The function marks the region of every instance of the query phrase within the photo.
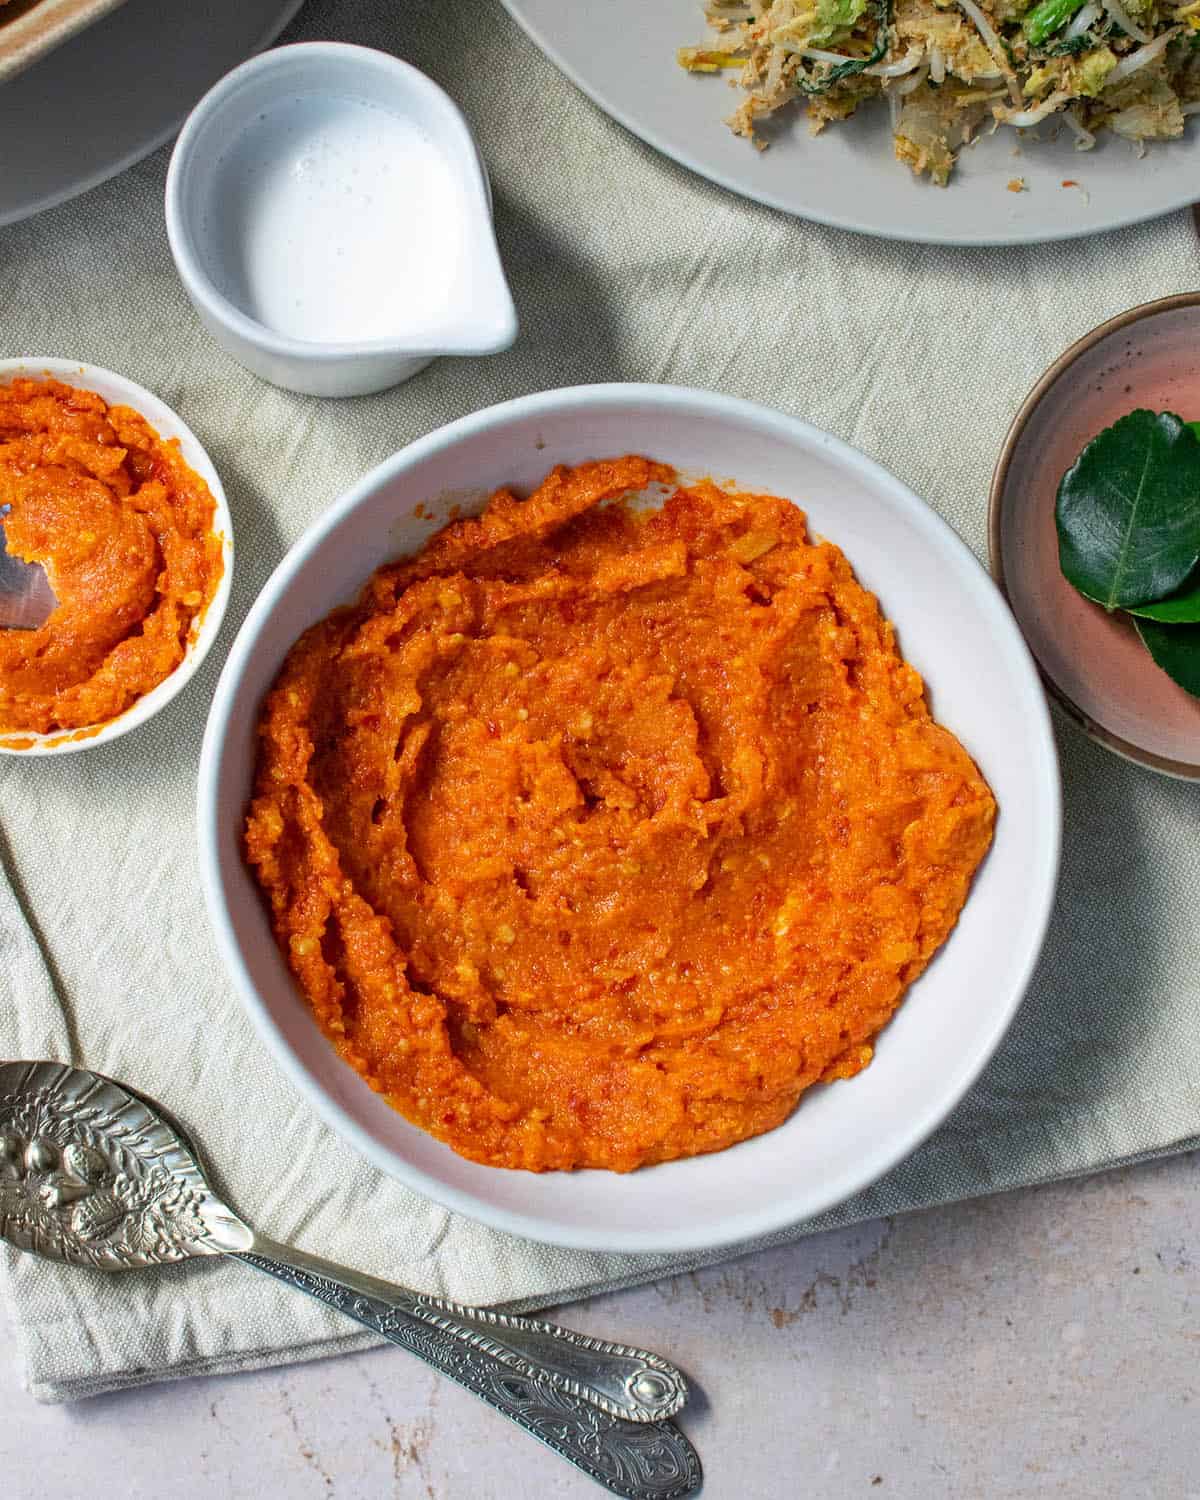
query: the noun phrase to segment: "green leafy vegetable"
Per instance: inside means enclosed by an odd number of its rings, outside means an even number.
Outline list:
[[[1077,56],[1094,48],[1122,34],[1105,15],[1101,16],[1079,35],[1069,38],[1064,35],[1052,36],[1041,46],[1027,48],[1028,57],[1037,60]]]
[[[1181,588],[1200,560],[1200,439],[1175,414],[1135,410],[1090,441],[1059,484],[1056,509],[1061,569],[1070,583],[1084,595],[1110,610],[1159,600]]]
[[[1189,693],[1200,698],[1200,625],[1180,624],[1166,624],[1151,620],[1135,618],[1135,624],[1139,634],[1155,662]]]
[[[1061,567],[1066,577],[1080,593],[1111,610],[1124,608],[1154,662],[1187,691],[1200,699],[1200,422],[1184,422],[1173,414],[1136,410],[1089,442],[1059,485],[1056,508]]]
[[[1039,59],[1046,59],[1077,56],[1096,46],[1095,39],[1087,32],[1076,37],[1062,40],[1031,51],[1030,55]]]
[[[1084,0],[1041,0],[1024,16],[1023,29],[1026,37],[1031,45],[1038,46],[1070,20],[1082,7]]]
[[[888,51],[892,11],[892,0],[869,0],[869,8],[877,23],[875,39],[870,54],[834,66],[818,76],[813,76],[801,70],[795,75],[794,85],[799,92],[811,96],[824,94],[836,83],[843,79],[862,73],[864,69],[883,59]]]
[[[1194,574],[1181,589],[1159,601],[1129,607],[1128,612],[1136,617],[1167,623],[1200,623],[1200,574]]]
[[[817,0],[816,7],[817,26],[809,35],[809,44],[821,46],[830,41],[840,32],[849,29],[864,13],[867,0]]]

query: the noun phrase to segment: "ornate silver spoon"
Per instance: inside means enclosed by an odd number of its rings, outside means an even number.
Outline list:
[[[420,1295],[285,1247],[256,1232],[211,1192],[187,1136],[149,1100],[100,1075],[54,1062],[0,1062],[0,1239],[46,1258],[102,1270],[141,1269],[200,1256],[229,1255],[322,1301],[411,1352],[466,1387],[613,1492],[633,1500],[673,1500],[695,1491],[702,1481],[699,1459],[686,1437],[668,1420],[687,1401],[686,1381],[672,1365],[648,1351],[591,1338],[551,1324]]]
[[[11,506],[0,506],[0,629],[9,628],[32,630],[39,628],[54,610],[57,602],[46,573],[42,567],[10,555],[7,550],[3,518]]]

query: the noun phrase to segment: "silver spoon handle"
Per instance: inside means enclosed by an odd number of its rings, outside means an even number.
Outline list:
[[[411,1323],[427,1337],[437,1333],[506,1367],[518,1375],[543,1377],[567,1395],[588,1401],[617,1418],[633,1422],[653,1422],[676,1414],[687,1401],[687,1386],[681,1373],[660,1356],[639,1348],[603,1341],[546,1322],[426,1296],[310,1256],[291,1247],[282,1246],[255,1232],[253,1246],[240,1258],[290,1282],[351,1316],[359,1317],[358,1302],[365,1297],[370,1316],[359,1319],[375,1327],[381,1315],[388,1325],[377,1330],[391,1338],[391,1328]]]
[[[427,1298],[329,1263],[256,1235],[253,1250],[233,1253],[237,1259],[311,1295],[414,1354],[471,1391],[611,1491],[632,1500],[674,1500],[698,1489],[701,1478],[700,1459],[676,1425],[646,1415],[628,1421],[624,1411],[647,1411],[645,1401],[631,1387],[653,1376],[662,1383],[653,1393],[661,1405],[667,1398],[658,1392],[669,1385],[675,1412],[687,1397],[682,1376],[665,1361],[645,1351],[604,1343],[549,1324]]]

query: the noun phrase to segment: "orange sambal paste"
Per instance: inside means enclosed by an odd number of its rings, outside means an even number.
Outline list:
[[[98,394],[51,380],[18,379],[0,389],[0,506],[8,553],[44,566],[58,605],[39,630],[0,630],[0,732],[45,733],[100,725],[120,715],[172,673],[182,661],[195,625],[214,596],[223,571],[222,543],[213,531],[215,504],[207,484],[185,463],[176,440],[164,441],[135,410],[107,404]]]
[[[312,628],[293,648],[264,708],[245,851],[270,902],[276,937],[319,1023],[347,1062],[409,1119],[477,1162],[535,1170],[595,1167],[618,1170],[722,1148],[780,1124],[812,1083],[853,1075],[871,1060],[873,1040],[951,930],[991,839],[996,804],[968,753],[929,713],[920,676],[898,654],[892,628],[835,545],[810,541],[802,511],[774,496],[726,493],[707,481],[674,490],[659,510],[630,510],[619,497],[675,475],[640,457],[555,469],[528,500],[501,489],[479,518],[449,524],[416,556],[377,572],[358,603]]]

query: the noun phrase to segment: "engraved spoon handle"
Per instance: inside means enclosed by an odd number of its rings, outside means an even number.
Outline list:
[[[628,1420],[618,1414],[623,1408],[646,1410],[644,1401],[627,1390],[653,1376],[662,1383],[652,1394],[661,1402],[660,1388],[670,1384],[676,1411],[687,1395],[682,1376],[658,1356],[591,1339],[547,1324],[432,1299],[331,1264],[255,1234],[253,1250],[234,1252],[235,1258],[313,1296],[412,1353],[465,1387],[614,1493],[635,1500],[674,1500],[698,1489],[701,1477],[699,1458],[683,1433],[670,1421]]]
[[[254,1233],[254,1242],[240,1258],[289,1281],[355,1317],[356,1297],[382,1306],[391,1323],[413,1322],[428,1335],[432,1329],[520,1375],[542,1377],[571,1397],[583,1399],[624,1421],[653,1422],[676,1414],[687,1401],[687,1387],[683,1375],[663,1358],[643,1349],[599,1340],[544,1321],[468,1306],[421,1294],[310,1256]]]

